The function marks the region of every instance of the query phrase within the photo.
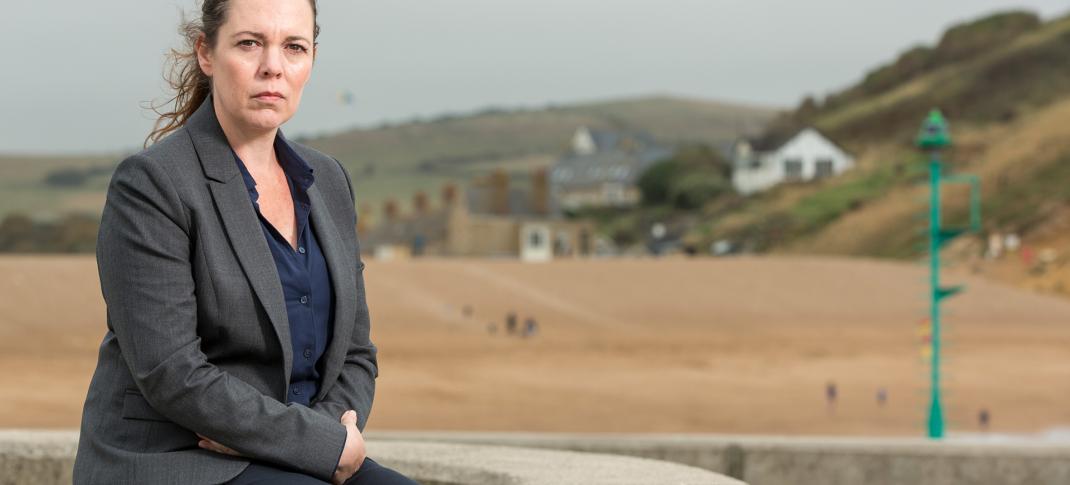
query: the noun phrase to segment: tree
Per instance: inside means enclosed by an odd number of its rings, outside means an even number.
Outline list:
[[[647,206],[669,205],[677,209],[686,210],[698,209],[714,199],[732,193],[729,181],[731,166],[723,157],[706,145],[696,145],[682,148],[672,157],[654,164],[641,174],[637,182],[641,195],[642,205]]]

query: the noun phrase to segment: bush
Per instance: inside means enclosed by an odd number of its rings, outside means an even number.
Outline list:
[[[73,187],[78,187],[84,184],[88,178],[86,172],[80,169],[74,168],[63,168],[49,172],[44,179],[44,183],[49,186],[66,188]]]
[[[54,222],[36,221],[24,214],[11,213],[0,222],[0,252],[31,253],[92,253],[95,249],[99,223],[97,218],[82,214],[68,214]]]
[[[701,208],[707,203],[731,191],[731,186],[725,179],[717,174],[706,172],[699,172],[684,175],[676,180],[669,189],[669,199],[674,207],[684,210],[692,210]]]
[[[641,174],[637,182],[641,195],[642,204],[646,206],[652,206],[665,204],[669,202],[673,183],[681,172],[681,163],[671,159],[654,164]]]
[[[683,210],[699,209],[712,200],[731,192],[731,186],[728,179],[732,167],[720,155],[707,146],[699,145],[681,148],[672,158],[654,164],[641,174],[637,182],[641,195],[642,205],[649,206],[670,205],[675,208]]]

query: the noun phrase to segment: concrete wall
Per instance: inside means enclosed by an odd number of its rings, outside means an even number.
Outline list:
[[[1034,443],[996,443],[932,442],[920,439],[785,438],[779,437],[701,435],[474,433],[433,432],[371,432],[368,437],[372,457],[429,485],[487,484],[653,484],[662,483],[730,485],[742,484],[717,474],[733,476],[755,485],[817,484],[828,485],[922,485],[969,484],[973,485],[1070,484],[1070,445]],[[77,432],[0,431],[0,485],[69,483],[77,439]]]
[[[425,485],[648,485],[661,483],[679,485],[747,485],[739,481],[699,468],[661,461],[625,456],[500,446],[370,439],[368,443],[369,455],[384,465],[393,468]],[[38,485],[69,484],[79,435],[73,431],[11,431],[0,431],[0,485]]]
[[[390,432],[372,434],[378,440],[399,439],[487,444],[609,453],[651,458],[695,466],[741,479],[755,485],[819,484],[828,485],[952,485],[1070,484],[1070,445],[1038,444],[932,442],[920,439],[868,438],[790,438],[749,436],[681,435],[469,433]]]

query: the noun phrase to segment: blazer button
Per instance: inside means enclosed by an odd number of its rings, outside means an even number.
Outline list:
[[[305,247],[301,246],[298,248],[298,252],[305,255],[306,251]]]
[[[303,304],[307,304],[308,300],[308,297],[306,296],[302,296],[300,299],[300,303]]]
[[[305,349],[303,353],[304,357],[307,359],[311,357],[312,355],[312,350],[310,349]]]
[[[292,392],[295,396],[296,395],[300,394],[300,390],[296,387],[292,388]]]

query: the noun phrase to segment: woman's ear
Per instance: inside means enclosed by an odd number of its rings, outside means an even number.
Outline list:
[[[204,74],[210,77],[213,75],[212,68],[212,51],[205,41],[204,35],[201,35],[195,42],[194,50],[195,50],[200,68]]]

